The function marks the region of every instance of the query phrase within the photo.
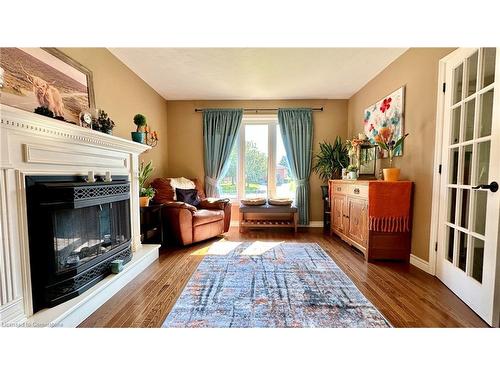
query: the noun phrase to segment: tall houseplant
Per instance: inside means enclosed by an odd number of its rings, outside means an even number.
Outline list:
[[[152,161],[149,161],[146,165],[142,161],[139,170],[139,174],[138,179],[139,185],[140,207],[144,207],[149,205],[149,201],[153,198],[155,194],[155,190],[151,187],[146,187],[146,183],[153,173],[154,169],[152,165]]]
[[[312,169],[325,184],[330,179],[340,178],[341,176],[342,169],[347,167],[349,163],[348,148],[338,135],[333,143],[333,144],[326,142],[320,142],[320,151],[314,155],[313,162],[314,163]],[[323,194],[323,198],[326,197],[328,190],[328,186],[322,186]]]

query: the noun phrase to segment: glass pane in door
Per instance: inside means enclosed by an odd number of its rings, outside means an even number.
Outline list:
[[[449,183],[452,184],[457,184],[458,178],[458,170],[459,152],[459,148],[457,147],[452,149],[451,150],[451,154],[450,163],[451,161],[450,170],[450,174]]]
[[[453,100],[453,104],[455,104],[462,100],[462,96],[463,76],[463,64],[461,64],[456,68],[454,70],[454,83]]]
[[[462,184],[465,185],[470,185],[471,181],[471,172],[472,158],[473,146],[472,145],[468,145],[463,148],[462,179]]]
[[[474,192],[473,205],[474,205],[473,224],[473,232],[483,235],[485,234],[486,215],[487,205],[487,191],[478,190]]]
[[[480,121],[479,130],[479,137],[487,136],[491,134],[492,119],[493,109],[493,90],[490,90],[480,96],[479,116],[480,116],[479,123]]]
[[[446,240],[447,238],[446,252],[446,256],[447,260],[453,263],[454,243],[455,230],[447,225],[447,235]]]
[[[477,238],[473,238],[472,245],[472,262],[471,267],[472,265],[471,275],[473,278],[481,283],[482,282],[483,270],[484,245],[484,241]]]
[[[478,55],[478,51],[477,51],[467,59],[467,91],[466,96],[470,96],[472,94],[476,92],[477,75]]]
[[[495,78],[495,68],[496,48],[483,48],[482,81],[482,88],[487,86],[494,82]]]
[[[460,222],[460,226],[466,229],[468,228],[469,207],[469,194],[470,190],[466,189],[461,189],[462,194],[461,199],[461,211]]]
[[[472,140],[474,135],[474,127],[475,105],[475,99],[471,99],[473,100],[468,101],[465,106],[465,118],[464,125],[465,129],[464,134],[465,134],[464,139],[466,141]]]
[[[452,133],[451,144],[455,144],[459,142],[460,138],[460,124],[461,112],[461,108],[460,106],[458,107],[453,109],[452,114]]]
[[[461,270],[465,271],[466,269],[467,257],[467,239],[468,235],[463,232],[459,231],[458,258],[458,266]]]
[[[489,169],[490,155],[490,141],[478,143],[477,148],[478,151],[476,157],[476,174],[475,178],[476,184],[488,184]]]
[[[456,207],[457,189],[455,188],[450,188],[449,191],[449,207],[448,220],[449,222],[455,224]]]

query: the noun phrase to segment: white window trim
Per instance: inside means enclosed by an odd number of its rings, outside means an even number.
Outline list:
[[[277,114],[245,114],[242,119],[242,123],[239,131],[238,140],[238,164],[236,176],[237,182],[237,198],[231,198],[232,202],[239,202],[240,200],[245,198],[245,183],[244,179],[245,173],[245,153],[241,151],[245,149],[246,144],[245,135],[245,125],[249,124],[254,125],[268,125],[268,165],[267,194],[268,198],[274,198],[276,195],[276,165],[277,143],[277,131],[278,121]]]

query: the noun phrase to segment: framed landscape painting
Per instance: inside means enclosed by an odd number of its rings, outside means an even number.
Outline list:
[[[364,131],[369,140],[372,144],[376,144],[374,138],[379,132],[382,127],[392,127],[394,131],[393,139],[398,140],[404,133],[404,103],[405,87],[403,86],[369,107],[364,112]],[[379,157],[384,158],[388,157],[388,153],[380,148],[379,149]],[[402,146],[395,152],[395,156],[401,156],[403,152]]]
[[[0,48],[0,69],[2,84],[0,88],[0,100],[2,104],[33,112],[38,107],[44,107],[51,111],[55,118],[69,122],[79,124],[79,115],[82,110],[95,107],[92,77],[92,72],[60,51],[54,48]]]

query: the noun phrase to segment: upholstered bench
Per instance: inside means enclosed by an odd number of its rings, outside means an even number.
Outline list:
[[[269,228],[286,227],[293,228],[295,232],[297,232],[298,212],[296,206],[281,206],[267,205],[254,206],[241,204],[239,210],[239,224],[240,232],[244,232],[247,228]]]

